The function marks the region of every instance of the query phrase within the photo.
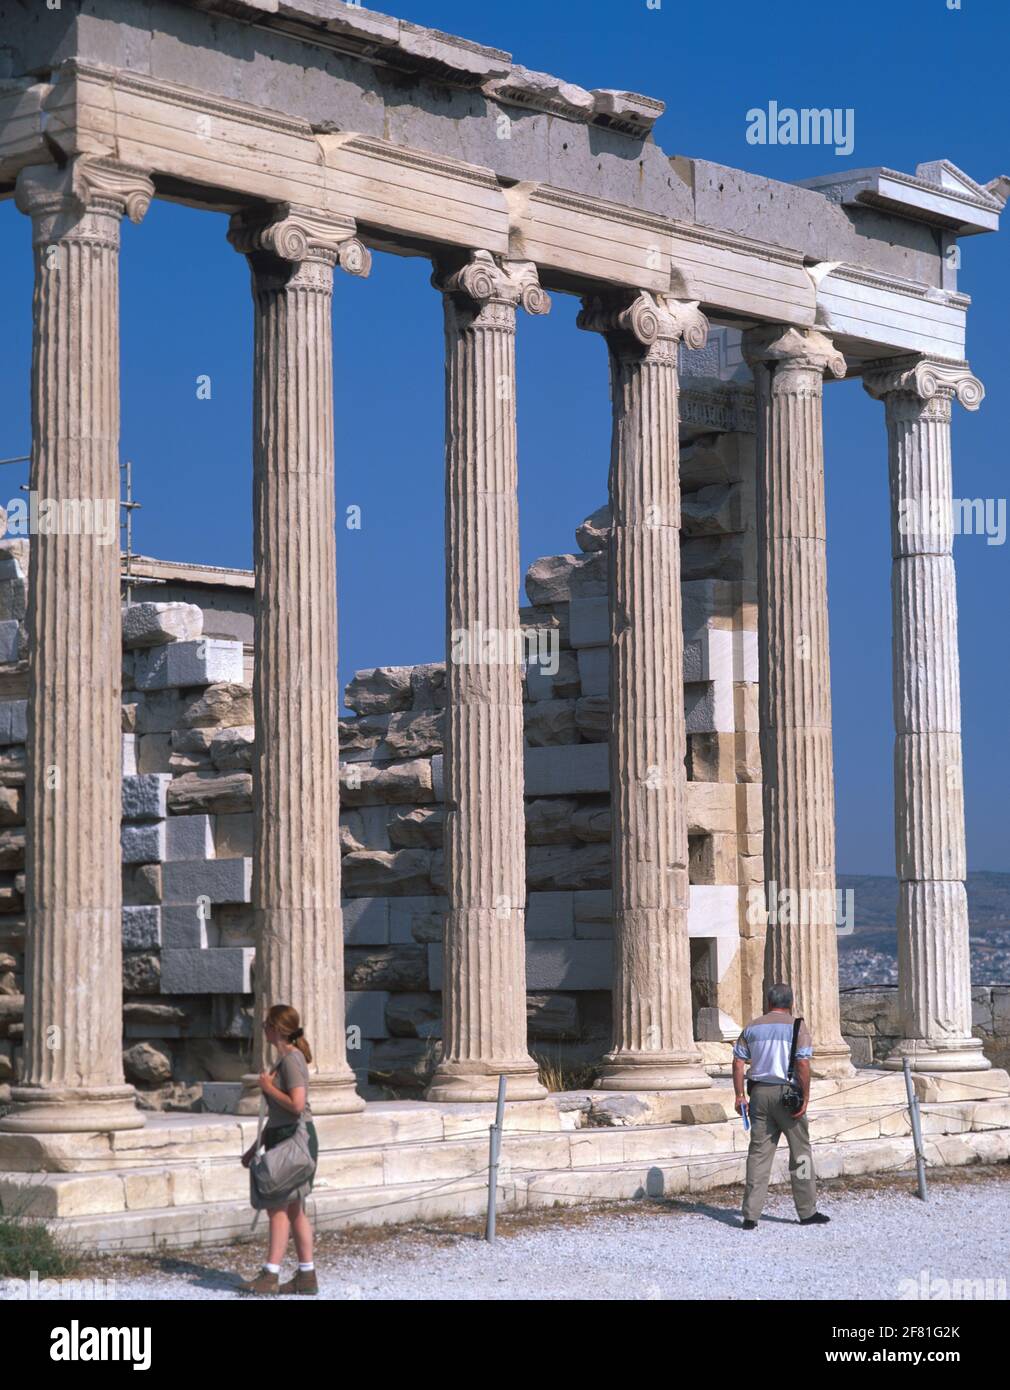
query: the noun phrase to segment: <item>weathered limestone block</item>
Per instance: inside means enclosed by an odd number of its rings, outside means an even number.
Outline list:
[[[744,535],[712,536],[707,535],[684,540],[681,549],[683,582],[712,578],[721,580],[736,581],[751,577],[748,561],[750,549]]]
[[[591,696],[602,698],[609,698],[609,682],[610,662],[609,649],[602,647],[580,648],[577,653],[577,659],[580,681],[580,687],[583,698]]]
[[[612,519],[610,504],[606,502],[589,515],[576,530],[576,540],[582,551],[588,553],[606,550],[608,544]]]
[[[21,646],[21,624],[15,619],[0,620],[0,665],[7,665],[18,662]]]
[[[608,886],[610,881],[610,849],[608,844],[588,844],[575,847],[531,846],[527,855],[527,877],[530,890],[581,890]]]
[[[154,906],[127,906],[122,909],[122,938],[124,951],[147,951],[161,949],[161,908]]]
[[[548,605],[565,602],[575,597],[601,596],[606,594],[606,553],[601,551],[580,555],[563,555],[544,557],[533,562],[525,575],[525,589],[531,605]]]
[[[609,786],[609,769],[608,748],[601,744],[584,744],[538,749],[527,749],[525,757],[525,791],[527,796],[573,795],[608,792]]]
[[[187,701],[177,720],[179,726],[186,728],[251,726],[254,722],[252,692],[250,687],[232,678],[221,683],[211,685],[198,696]]]
[[[177,690],[162,690],[164,691],[137,692],[130,703],[135,712],[133,718],[133,730],[139,736],[158,733],[173,735],[181,723],[187,705]]]
[[[602,742],[609,739],[611,722],[609,697],[606,693],[584,695],[575,703],[575,717],[578,730],[583,739],[590,742]]]
[[[387,827],[389,841],[397,848],[439,848],[443,845],[445,810],[441,805],[394,811],[388,818]]]
[[[389,1031],[386,1025],[386,1007],[390,997],[388,992],[380,990],[346,991],[345,996],[344,1020],[346,1029],[356,1029],[363,1039],[373,1040],[389,1036]]]
[[[124,702],[122,706],[121,731],[132,735],[136,733],[138,701],[132,701],[130,702]]]
[[[521,606],[519,610],[519,622],[522,629],[535,631],[538,635],[542,633],[548,635],[550,641],[558,651],[566,651],[571,645],[570,636],[569,605],[566,601],[553,605],[537,605]]]
[[[150,734],[135,738],[134,756],[137,772],[141,774],[173,773],[173,759],[170,736],[166,734]]]
[[[591,647],[605,647],[609,644],[610,630],[609,604],[607,598],[598,596],[573,599],[570,605],[570,634],[571,646],[576,649]]]
[[[375,753],[380,759],[401,760],[425,757],[443,751],[445,718],[443,711],[430,710],[397,712],[390,715],[387,730]]]
[[[530,746],[537,747],[575,743],[579,739],[576,723],[576,705],[574,700],[553,700],[538,701],[524,705],[524,725],[526,742]]]
[[[162,870],[163,900],[165,904],[192,904],[204,898],[211,903],[245,903],[251,901],[252,863],[250,859],[230,858],[195,861],[177,861],[165,863]]]
[[[529,993],[526,999],[528,1036],[533,1040],[548,1041],[560,1041],[574,1039],[580,1037],[580,1026],[578,1005],[574,995],[559,993]]]
[[[0,700],[0,746],[5,746],[25,743],[27,739],[27,700]]]
[[[573,819],[578,809],[578,802],[571,798],[550,797],[527,800],[525,805],[526,837],[529,845],[569,844],[574,838],[572,826]]]
[[[556,115],[585,120],[593,115],[597,100],[597,94],[544,72],[529,69],[519,64],[513,64],[505,77],[490,77],[482,86],[487,95],[511,103],[549,110]]]
[[[213,908],[208,924],[214,935],[215,945],[220,946],[254,946],[256,942],[255,913],[252,906],[244,904],[223,904]]]
[[[121,858],[124,865],[162,862],[165,858],[165,822],[126,824],[121,825]],[[2,835],[0,833],[0,866],[3,866]]]
[[[172,861],[197,861],[216,857],[211,817],[206,815],[174,815],[165,822],[164,859]]]
[[[159,956],[148,953],[125,952],[122,958],[122,984],[123,992],[129,994],[158,994],[161,989],[161,964]]]
[[[734,834],[714,834],[710,835],[693,835],[689,837],[689,880],[692,885],[737,884],[739,875],[738,856],[738,837]]]
[[[124,1050],[123,1055],[124,1070],[127,1080],[140,1084],[161,1084],[172,1079],[172,1062],[170,1056],[151,1042],[139,1042]]]
[[[241,772],[222,774],[194,771],[173,779],[167,794],[168,809],[173,814],[182,815],[206,813],[219,815],[252,812],[252,778],[250,774]]]
[[[413,848],[389,852],[377,851],[360,851],[343,856],[342,869],[344,890],[348,896],[381,896],[412,895],[424,892],[431,887],[432,850]]]
[[[161,900],[161,880],[162,866],[158,864],[145,864],[122,867],[122,905],[158,905]]]
[[[745,530],[741,502],[742,489],[736,484],[713,484],[683,495],[681,505],[682,529],[685,537],[720,536]]]
[[[0,620],[19,624],[24,621],[27,611],[27,581],[18,561],[6,559],[0,561]]]
[[[189,950],[164,949],[161,958],[162,991],[167,994],[246,994],[252,992],[252,968],[255,951],[251,948],[236,947]]]
[[[122,609],[122,623],[123,645],[127,648],[149,647],[177,641],[192,641],[200,638],[203,631],[203,612],[197,605],[180,602],[141,602]]]
[[[0,785],[0,826],[7,826],[21,824],[24,820],[24,798],[23,791],[19,788]]]
[[[440,995],[429,993],[406,993],[388,994],[385,1010],[385,1020],[388,1031],[393,1037],[412,1038],[440,1038],[442,1026]]]
[[[253,755],[255,732],[252,725],[237,725],[222,729],[214,735],[210,743],[209,751],[211,760],[216,768],[220,771],[242,770],[251,768]]]
[[[19,869],[24,867],[25,857],[25,828],[7,829],[0,831],[0,869],[5,870]]]
[[[339,743],[341,755],[348,760],[353,753],[367,751],[371,757],[384,736],[388,727],[390,717],[387,713],[340,719],[339,724]]]
[[[394,948],[385,948],[346,946],[344,953],[345,987],[349,990],[386,990],[392,993],[423,992],[428,989],[428,965],[427,948],[421,945],[413,946],[398,945]]]
[[[366,806],[386,803],[416,805],[430,803],[436,800],[432,779],[432,764],[430,760],[416,759],[407,762],[388,764],[374,767],[361,763],[349,763],[342,768],[340,783],[340,801],[343,806]]]
[[[412,706],[415,710],[444,709],[447,703],[445,662],[440,662],[420,664],[412,668],[411,680]]]
[[[391,942],[407,942],[428,943],[442,940],[448,903],[444,896],[435,896],[389,901],[389,938]]]
[[[533,892],[528,895],[525,927],[526,940],[572,938],[574,934],[574,892]]]
[[[6,748],[0,748],[0,785],[9,787],[14,786],[23,787],[25,783],[26,757],[26,748],[19,746],[14,746]]]
[[[538,665],[530,665],[527,669],[525,681],[527,698],[532,701],[571,699],[581,694],[581,686],[578,664],[575,654],[570,651],[558,651],[557,656],[557,669],[553,675]]]
[[[172,780],[167,773],[142,773],[135,777],[122,777],[122,820],[164,820],[168,812],[167,807],[168,788]]]
[[[612,814],[609,804],[591,804],[580,807],[572,819],[572,829],[577,839],[589,843],[610,841],[612,831]]]
[[[196,641],[172,642],[159,647],[138,650],[135,660],[135,683],[138,690],[210,686],[220,683],[241,683],[244,672],[243,644],[239,642],[214,638],[202,638]]]
[[[419,1039],[393,1038],[379,1041],[373,1045],[368,1065],[369,1080],[396,1090],[419,1090],[428,1084],[442,1056],[443,1044],[435,1038]]]
[[[341,854],[369,850],[389,851],[395,847],[388,834],[389,810],[382,806],[371,806],[344,810],[340,813],[339,830]]]
[[[212,920],[216,928],[217,923],[212,910],[205,904],[188,903],[184,904],[167,904],[161,908],[161,945],[166,950],[206,949],[210,944],[208,926]]]
[[[344,702],[361,716],[410,709],[413,700],[411,667],[378,667],[370,670],[358,671],[346,687]]]
[[[214,851],[215,857],[225,858],[251,856],[254,851],[253,829],[251,812],[235,814],[218,814],[213,817]]]

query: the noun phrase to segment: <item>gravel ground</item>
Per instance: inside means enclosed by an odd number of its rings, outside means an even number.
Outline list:
[[[474,1222],[457,1228],[416,1227],[322,1236],[317,1254],[322,1296],[339,1300],[406,1300],[567,1299],[630,1300],[751,1298],[770,1299],[890,1299],[927,1296],[1007,1298],[1010,1278],[1010,1230],[1008,1174],[1006,1168],[935,1176],[927,1205],[917,1200],[909,1184],[867,1179],[822,1191],[821,1208],[832,1217],[830,1226],[799,1228],[788,1193],[773,1193],[758,1231],[746,1234],[739,1229],[739,1191],[717,1191],[708,1198],[502,1218],[497,1246],[489,1247],[476,1235]],[[86,1273],[115,1280],[114,1298],[233,1300],[235,1278],[255,1271],[259,1246],[194,1252],[151,1259],[106,1257]],[[941,1285],[940,1281],[993,1281],[972,1294],[970,1285]]]

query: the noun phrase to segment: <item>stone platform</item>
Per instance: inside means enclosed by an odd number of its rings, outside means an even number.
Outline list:
[[[252,1219],[240,1155],[255,1137],[256,1119],[223,1115],[150,1115],[144,1129],[107,1134],[0,1135],[0,1201],[5,1212],[44,1221],[81,1248],[146,1250],[211,1244],[248,1236]],[[572,1092],[506,1105],[499,1185],[500,1211],[702,1192],[743,1180],[748,1137],[733,1110],[731,1086],[718,1081],[703,1101],[696,1093]],[[322,1149],[311,1211],[318,1230],[479,1215],[486,1205],[489,1127],[493,1106],[378,1101],[356,1115],[320,1117],[316,1122]],[[810,1120],[817,1170],[821,1178],[910,1169],[914,1155],[902,1076],[865,1069],[849,1080],[813,1082]],[[1010,1078],[1002,1071],[916,1078],[929,1164],[949,1166],[1010,1159]],[[782,1144],[772,1181],[787,1181],[787,1152]]]

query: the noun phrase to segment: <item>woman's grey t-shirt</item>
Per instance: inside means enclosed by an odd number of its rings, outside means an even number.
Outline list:
[[[303,1114],[307,1122],[313,1119],[308,1102],[309,1070],[303,1054],[295,1048],[281,1060],[274,1074],[274,1084],[289,1096],[296,1087],[306,1087],[306,1102]],[[267,1129],[295,1123],[298,1117],[268,1096],[267,1101]]]

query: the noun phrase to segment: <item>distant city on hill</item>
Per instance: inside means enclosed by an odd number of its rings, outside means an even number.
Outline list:
[[[839,874],[838,888],[853,891],[854,932],[838,937],[840,983],[842,987],[897,983],[896,918],[898,894],[897,880],[889,876]],[[968,873],[967,882],[970,928],[972,980],[973,985],[1010,984],[1010,873],[983,871]]]

